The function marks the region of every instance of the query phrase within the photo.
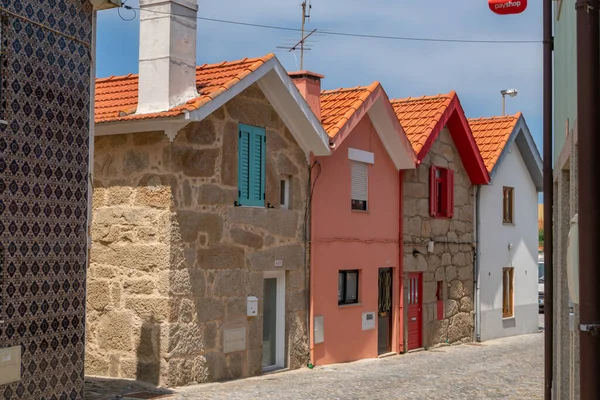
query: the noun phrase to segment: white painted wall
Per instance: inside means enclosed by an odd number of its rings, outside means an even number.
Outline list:
[[[490,186],[482,186],[480,204],[480,280],[481,316],[481,340],[538,332],[538,270],[537,266],[538,246],[538,226],[537,215],[538,193],[517,146],[513,144],[510,151],[500,165]],[[514,317],[502,319],[502,267],[514,267]],[[515,221],[514,225],[506,225],[502,223],[503,193],[503,186],[514,187],[514,203]],[[513,250],[509,251],[509,243],[513,243]]]

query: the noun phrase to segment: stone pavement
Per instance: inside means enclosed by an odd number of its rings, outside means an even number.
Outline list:
[[[350,363],[270,374],[259,377],[229,382],[183,387],[174,389],[175,394],[163,398],[168,400],[183,399],[244,400],[253,399],[355,399],[470,400],[512,399],[516,400],[543,399],[543,333],[533,334],[488,341],[482,344],[450,346],[381,359],[366,360]],[[127,399],[127,397],[115,397],[113,391],[103,397],[85,397],[91,399]],[[131,381],[122,394],[131,393],[136,388]]]

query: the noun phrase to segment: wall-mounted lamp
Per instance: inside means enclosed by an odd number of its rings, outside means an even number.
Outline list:
[[[412,252],[413,256],[418,256],[416,255],[422,254],[419,250],[415,249],[414,248]]]
[[[514,244],[510,243],[508,245],[508,250],[511,251],[513,250],[513,245]]]

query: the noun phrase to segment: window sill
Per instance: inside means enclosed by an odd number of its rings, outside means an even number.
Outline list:
[[[242,205],[238,203],[235,207],[242,208],[248,208],[263,209],[267,209],[267,207],[265,206],[256,206],[246,205]]]
[[[517,225],[513,222],[503,222],[503,225],[506,226],[514,226]]]
[[[357,307],[362,306],[362,303],[358,302],[360,303],[343,304],[338,304],[338,308],[346,308]]]
[[[352,212],[359,213],[367,214],[370,213],[370,210],[365,210],[351,209]]]
[[[515,316],[513,315],[511,316],[503,316],[502,319],[503,321],[508,320],[516,319],[515,318]]]

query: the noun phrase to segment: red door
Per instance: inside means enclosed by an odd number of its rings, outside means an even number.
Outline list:
[[[422,347],[422,273],[409,273],[408,300],[408,350],[418,349]]]

